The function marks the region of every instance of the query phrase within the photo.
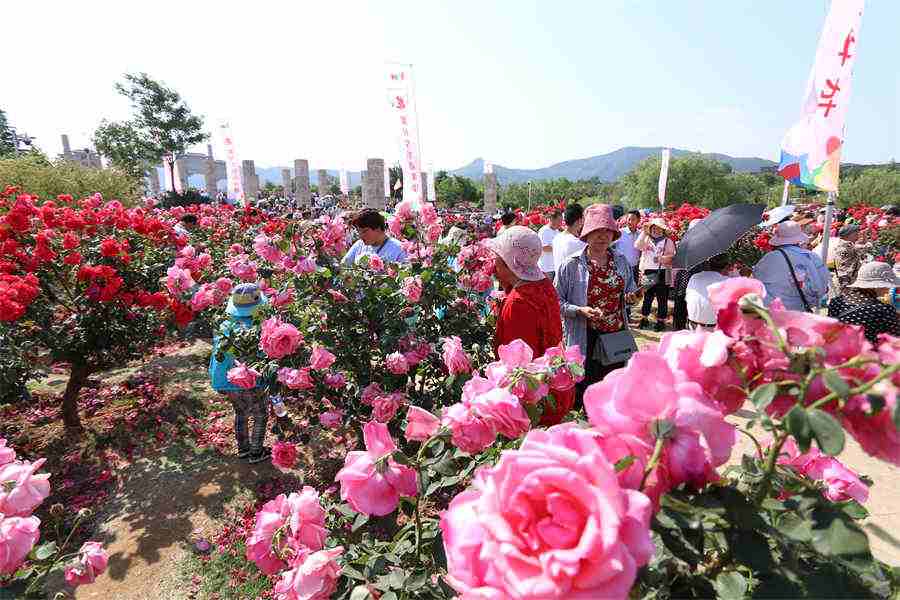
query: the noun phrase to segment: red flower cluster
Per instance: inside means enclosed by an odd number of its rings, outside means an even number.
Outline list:
[[[39,283],[37,278],[32,274],[21,276],[0,274],[0,321],[9,322],[18,320],[25,312],[28,307],[40,293]]]

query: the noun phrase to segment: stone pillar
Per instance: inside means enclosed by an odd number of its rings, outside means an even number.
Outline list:
[[[182,158],[176,158],[176,170],[180,185],[183,192],[188,189],[188,173],[186,161]]]
[[[211,153],[211,148],[205,165],[206,169],[205,174],[205,182],[207,194],[211,199],[215,199],[216,195],[218,191],[217,187],[216,166]]]
[[[66,160],[71,160],[72,156],[68,135],[62,133],[61,138],[63,149],[63,155]]]
[[[367,208],[371,208],[382,211],[385,207],[385,199],[383,189],[383,185],[385,164],[383,159],[367,159],[366,177],[363,186],[363,206]]]
[[[149,169],[149,177],[150,191],[152,195],[157,195],[160,191],[160,186],[159,175],[156,167],[152,165]]]
[[[366,192],[365,192],[367,177],[367,171],[363,169],[360,173],[360,190],[361,188],[360,197],[360,202],[362,202],[365,196]]]
[[[497,178],[495,173],[486,173],[483,180],[484,192],[484,210],[489,214],[495,213],[497,209]]]
[[[424,203],[429,201],[427,195],[427,180],[428,176],[426,172],[420,172],[420,178],[421,192],[422,202]]]
[[[310,206],[309,164],[307,159],[296,159],[294,162],[294,172],[295,176],[294,185],[294,194],[295,206],[302,208]]]
[[[291,173],[290,169],[281,169],[282,178],[282,182],[284,190],[284,197],[289,199],[292,193],[291,177]]]
[[[252,160],[242,160],[242,176],[244,187],[245,203],[251,199],[255,202],[258,198],[258,180],[256,176],[254,161]]]
[[[323,169],[319,169],[317,172],[317,185],[319,192],[318,192],[320,197],[328,194],[329,180],[327,170]]]
[[[213,160],[214,160],[213,155],[213,149],[211,144],[207,144],[207,153],[208,159]]]

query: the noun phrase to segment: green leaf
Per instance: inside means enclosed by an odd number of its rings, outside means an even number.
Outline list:
[[[819,529],[813,529],[812,542],[814,548],[823,554],[830,555],[854,555],[867,554],[869,550],[869,543],[866,534],[858,527],[852,523],[847,523],[843,518],[834,518],[827,527]]]
[[[627,469],[635,462],[636,458],[634,455],[627,455],[616,462],[614,466],[616,473],[621,472]]]
[[[56,543],[57,542],[49,542],[44,544],[43,544],[35,549],[35,558],[38,560],[45,560],[50,557],[57,553],[58,549]]]
[[[826,454],[833,456],[839,454],[843,450],[845,443],[845,438],[844,431],[840,424],[829,414],[818,409],[812,409],[807,412],[808,418],[808,423],[814,437],[820,449]]]
[[[367,579],[362,572],[353,567],[346,563],[341,570],[341,574],[353,579],[364,581]]]
[[[806,542],[811,540],[812,536],[812,522],[804,518],[794,514],[789,514],[784,517],[780,524],[779,531],[786,537],[792,540],[800,542]]]
[[[837,394],[840,398],[845,399],[849,396],[850,391],[850,387],[846,382],[836,371],[828,370],[823,373],[823,379],[826,386],[829,390]]]
[[[748,566],[758,571],[766,572],[772,569],[776,563],[771,551],[767,538],[757,531],[747,530],[738,530],[729,536],[729,542],[735,561]]]
[[[424,586],[427,582],[429,577],[427,573],[423,572],[411,576],[406,580],[404,584],[404,588],[408,591],[414,591]]]
[[[354,532],[367,523],[369,519],[369,516],[364,514],[358,514],[355,519],[351,529],[352,532]]]
[[[365,585],[358,585],[352,590],[349,600],[367,600],[371,598],[371,596],[367,586]]]
[[[869,513],[867,509],[855,501],[849,501],[842,506],[843,512],[853,519],[858,520],[864,519],[868,517]]]
[[[750,395],[750,399],[757,409],[761,411],[765,409],[775,398],[777,391],[777,385],[774,383],[768,383],[753,390],[753,391]]]
[[[787,430],[793,435],[796,440],[801,451],[805,453],[809,450],[812,435],[807,412],[802,406],[795,405],[785,416],[784,422]]]
[[[736,571],[721,572],[716,578],[714,586],[716,590],[717,597],[723,600],[741,600],[744,598],[748,588],[747,582],[743,575]]]
[[[892,416],[893,422],[896,428],[900,431],[900,402],[895,404]]]
[[[670,421],[663,419],[655,420],[651,425],[651,433],[655,439],[666,439],[671,436],[674,431],[674,424]]]
[[[395,462],[404,465],[409,466],[411,463],[410,459],[402,451],[398,450],[391,455]]]

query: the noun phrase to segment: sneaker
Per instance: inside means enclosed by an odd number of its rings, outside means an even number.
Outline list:
[[[646,318],[642,318],[639,323],[638,326],[639,329],[645,329],[649,327],[649,320]]]
[[[239,448],[237,453],[237,457],[241,459],[247,458],[251,453],[250,449],[249,448],[245,448],[243,449]]]
[[[248,464],[254,464],[259,463],[270,459],[271,455],[271,448],[263,447],[263,448],[250,454],[248,460]]]

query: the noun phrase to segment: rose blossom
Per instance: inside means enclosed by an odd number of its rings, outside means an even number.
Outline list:
[[[361,392],[360,401],[366,405],[372,405],[374,398],[384,392],[378,383],[373,382],[366,386]]]
[[[272,464],[281,469],[286,470],[293,468],[297,458],[297,450],[295,445],[287,442],[278,441],[272,446],[271,457]]]
[[[423,287],[421,276],[412,277],[406,277],[403,281],[400,291],[409,303],[417,303],[421,298]]]
[[[489,423],[494,430],[510,439],[516,439],[530,429],[531,421],[517,397],[505,389],[495,388],[488,392],[477,396],[471,401],[470,406],[483,418]]]
[[[765,298],[766,294],[765,288],[762,282],[756,279],[744,277],[734,277],[709,286],[708,291],[709,299],[714,308],[718,311],[723,309],[733,303],[737,303],[740,299],[749,294],[756,294],[761,298]]]
[[[409,369],[409,365],[403,354],[399,352],[395,352],[388,355],[385,359],[385,364],[388,370],[395,375],[399,375],[407,373]]]
[[[321,346],[315,346],[312,351],[312,354],[310,360],[310,368],[316,370],[324,370],[329,368],[335,361],[336,357],[325,348]]]
[[[280,580],[275,586],[275,592],[281,595],[282,600],[329,600],[337,587],[337,581],[342,570],[335,560],[343,553],[343,547],[338,546],[332,549],[318,551],[311,553],[304,552],[298,555],[292,563],[291,568],[283,573]]]
[[[310,376],[309,368],[295,369],[284,367],[278,370],[277,375],[277,381],[292,389],[304,390],[314,388],[314,383]]]
[[[647,563],[655,551],[648,528],[652,513],[650,500],[642,493],[620,487],[613,467],[596,445],[597,433],[567,423],[550,429],[529,431],[520,450],[504,451],[495,467],[479,469],[470,488],[455,497],[440,521],[448,564],[447,582],[465,598],[563,598],[577,600],[626,599],[636,577],[638,568]]]
[[[341,485],[341,499],[349,502],[355,511],[365,514],[380,516],[388,515],[395,510],[400,496],[415,496],[417,492],[417,474],[415,470],[397,463],[390,455],[398,449],[385,425],[371,420],[363,429],[366,451],[351,451],[346,455],[344,467],[340,470],[335,478]],[[376,462],[384,466],[376,468]]]
[[[461,341],[458,336],[451,336],[444,339],[442,347],[443,352],[442,355],[443,360],[450,374],[466,374],[471,372],[471,365],[467,355],[463,349]]]
[[[384,270],[385,264],[381,257],[377,255],[368,255],[368,265],[371,270],[378,272]]]
[[[374,396],[371,400],[371,404],[373,408],[373,418],[377,421],[383,423],[388,423],[393,419],[402,404],[406,399],[405,395],[401,392],[394,392],[390,394],[381,394]]]
[[[12,574],[16,571],[33,548],[39,537],[40,520],[36,517],[30,516],[26,517],[6,516],[0,514],[0,575]]]
[[[824,494],[831,502],[842,502],[850,500],[855,500],[860,503],[865,503],[869,496],[868,486],[860,479],[858,474],[849,469],[836,458],[825,455],[815,447],[811,447],[807,453],[801,454],[793,438],[788,438],[783,445],[777,462],[792,468],[800,474],[814,481],[821,481],[825,486]]]
[[[74,586],[93,583],[98,575],[102,574],[106,569],[108,562],[108,556],[100,542],[88,541],[83,544],[79,551],[79,555],[76,564],[70,566],[65,569],[65,579],[68,584]]]
[[[533,351],[527,343],[520,339],[516,339],[509,344],[499,346],[497,350],[497,355],[501,362],[510,369],[518,367],[524,367],[530,363],[533,358]]]
[[[15,450],[11,447],[7,446],[7,440],[0,437],[0,466],[13,462],[15,460],[16,456]]]
[[[304,548],[315,551],[323,548],[327,534],[325,526],[325,513],[319,501],[319,496],[315,489],[309,486],[304,486],[300,493],[294,492],[287,496],[281,494],[274,499],[264,504],[256,516],[252,532],[246,541],[246,558],[254,562],[264,574],[273,575],[286,567],[285,563],[272,551],[273,538],[278,529],[286,527],[286,535],[282,537],[279,550],[289,547],[296,552]]]
[[[32,463],[27,461],[16,461],[0,466],[0,513],[8,517],[15,516],[27,517],[46,499],[50,492],[49,473],[35,474],[38,469],[45,463],[46,459],[42,458]]]
[[[166,283],[166,287],[173,296],[179,296],[180,294],[189,290],[195,285],[195,281],[192,279],[190,271],[174,266],[167,269]]]
[[[404,433],[407,440],[412,441],[425,441],[436,433],[440,428],[440,419],[429,412],[419,407],[411,405],[408,410],[407,415],[407,425]]]
[[[269,358],[280,359],[293,353],[303,340],[299,331],[291,324],[282,322],[278,317],[271,317],[262,323],[262,329],[260,341],[260,347],[266,354]]]
[[[346,377],[343,373],[339,372],[337,373],[329,373],[324,377],[324,381],[325,385],[333,389],[340,389],[346,386]]]
[[[496,432],[490,423],[469,406],[462,403],[458,403],[443,409],[441,423],[451,430],[451,443],[464,452],[471,454],[478,454],[493,443],[496,438]]]
[[[319,421],[323,426],[334,429],[341,426],[343,417],[343,412],[339,410],[332,410],[324,412],[319,415]]]
[[[229,382],[238,387],[245,389],[253,389],[256,385],[257,379],[261,374],[257,371],[236,360],[235,365],[232,369],[228,370],[226,376]]]

